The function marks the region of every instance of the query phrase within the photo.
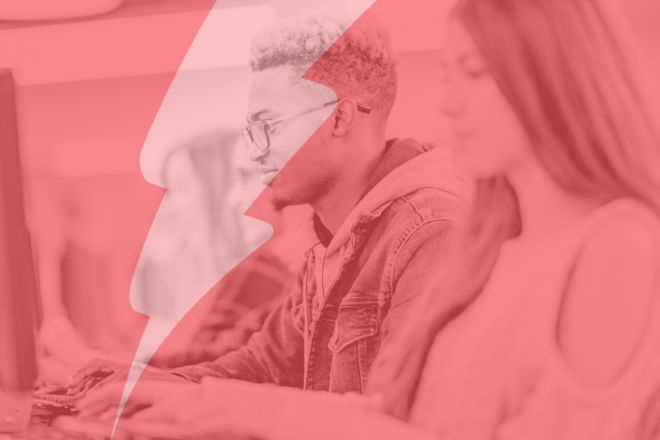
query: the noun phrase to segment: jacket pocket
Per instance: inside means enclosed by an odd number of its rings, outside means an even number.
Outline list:
[[[328,349],[333,353],[332,360],[330,391],[337,393],[353,392],[361,393],[365,391],[370,368],[377,350],[378,324],[377,320],[378,304],[352,304],[340,307],[333,334],[328,344]]]
[[[335,354],[340,352],[350,345],[361,339],[376,335],[378,331],[377,325],[378,307],[377,303],[370,304],[348,305],[341,306],[337,317],[333,334],[327,347]]]

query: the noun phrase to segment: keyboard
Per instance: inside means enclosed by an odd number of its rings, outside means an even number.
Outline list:
[[[51,406],[74,409],[79,399],[79,398],[71,396],[66,395],[54,394],[42,394],[40,395],[32,395],[32,401],[34,406]]]

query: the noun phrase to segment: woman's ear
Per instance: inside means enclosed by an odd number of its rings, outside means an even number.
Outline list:
[[[356,104],[350,100],[340,100],[336,106],[331,117],[333,120],[333,126],[332,130],[333,136],[339,137],[344,135],[355,125],[357,117],[357,112],[358,112]]]

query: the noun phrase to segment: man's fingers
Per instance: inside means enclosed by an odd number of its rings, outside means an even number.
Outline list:
[[[95,388],[102,380],[101,378],[93,377],[88,380],[84,381],[77,389],[74,395],[80,397],[85,394],[90,390]]]
[[[84,379],[80,384],[73,388],[68,389],[67,394],[71,396],[78,396],[86,392],[94,387],[98,384],[104,381],[104,379],[94,376],[90,376]]]
[[[62,387],[57,385],[51,385],[39,389],[33,392],[34,395],[55,394],[61,394],[66,390]]]
[[[76,386],[67,390],[66,394],[70,396],[73,396],[78,395],[84,383],[81,383]]]
[[[85,380],[75,387],[70,389],[66,394],[73,396],[79,396],[89,391],[118,381],[119,380],[125,380],[129,372],[122,370],[109,373],[106,377],[101,377],[97,375],[88,376]],[[108,374],[105,371],[104,374]]]
[[[104,378],[99,380],[95,389],[99,389],[115,383],[117,383],[121,380],[123,384],[128,376],[128,371],[120,370],[121,371],[116,371]]]
[[[103,381],[83,398],[78,402],[77,406],[82,414],[98,414],[111,406],[117,408],[125,387],[125,383],[117,381],[118,377],[114,375]],[[131,408],[136,407],[142,407],[150,405],[160,398],[163,392],[167,393],[167,389],[163,390],[159,382],[152,383],[148,381],[143,381],[133,390],[127,403],[126,412],[130,413]],[[111,379],[110,383],[105,382]],[[117,374],[121,377],[121,372]]]
[[[74,388],[80,385],[84,380],[86,378],[93,375],[101,373],[104,374],[111,374],[116,370],[112,367],[105,361],[101,359],[94,359],[82,368],[75,373],[69,380],[66,385],[69,388]]]
[[[174,408],[180,408],[181,413],[187,408],[193,406],[201,400],[201,388],[198,384],[155,381],[144,380],[137,384],[130,396],[122,413],[127,416],[143,410],[154,405],[164,405],[161,410],[154,409],[150,417],[160,418],[159,412],[177,415]],[[77,405],[82,417],[99,417],[110,412],[117,410],[125,385],[124,381],[118,382],[116,376],[125,376],[124,371],[115,374],[105,380],[82,398]],[[111,379],[112,383],[104,384]]]
[[[93,393],[89,393],[82,399],[76,405],[83,417],[88,417],[97,416],[105,412],[114,407],[115,411],[118,407],[124,388],[122,384],[112,384],[99,389]]]

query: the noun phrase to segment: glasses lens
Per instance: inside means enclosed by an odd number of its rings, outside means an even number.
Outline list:
[[[248,147],[253,144],[253,141],[251,136],[248,130],[250,130],[248,128],[244,128],[242,131],[243,136],[247,146]]]
[[[266,132],[266,124],[260,121],[257,121],[252,124],[251,131],[252,137],[255,143],[260,150],[266,150],[268,147],[268,138]]]
[[[265,131],[266,127],[264,123],[260,122],[254,122],[250,126],[243,129],[243,136],[248,146],[255,144],[259,150],[265,151],[268,147],[268,139]]]

